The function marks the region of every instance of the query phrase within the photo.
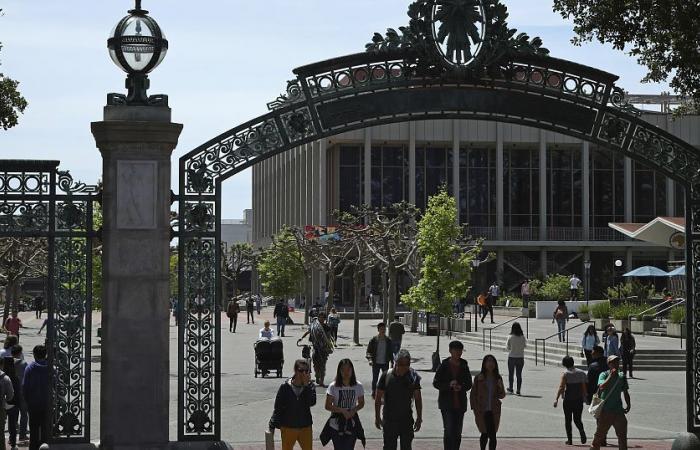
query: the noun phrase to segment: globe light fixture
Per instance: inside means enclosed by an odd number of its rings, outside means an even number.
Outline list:
[[[114,105],[167,106],[167,96],[162,95],[148,96],[147,91],[150,86],[148,75],[153,70],[163,61],[168,49],[168,42],[156,21],[148,15],[148,11],[141,9],[141,0],[135,0],[135,8],[128,11],[128,15],[121,19],[114,28],[108,40],[109,55],[116,65],[128,74],[125,85],[128,91],[127,95],[113,93],[108,95],[108,105]]]

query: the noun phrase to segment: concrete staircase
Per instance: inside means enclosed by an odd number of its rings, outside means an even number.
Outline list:
[[[645,333],[646,335],[653,336],[658,336],[663,337],[667,336],[667,322],[668,321],[664,320],[660,323],[659,327],[652,328],[652,331]]]
[[[642,371],[686,371],[686,350],[673,350],[669,349],[657,350],[647,350],[641,349],[636,352],[634,360],[634,366],[635,372]],[[562,358],[567,355],[567,345],[551,339],[545,343],[544,355],[542,341],[538,341],[538,364],[541,365],[561,367]],[[471,347],[481,350],[483,346],[482,331],[467,333],[452,333],[464,343],[467,348]],[[489,345],[489,335],[487,331],[484,350],[498,352],[504,351],[508,335],[496,332],[492,333],[490,350]],[[587,368],[585,357],[580,357],[580,347],[578,342],[569,342],[568,352],[574,359],[576,366],[583,369]],[[529,339],[525,352],[525,359],[535,362],[535,339]],[[669,346],[675,345],[675,341],[669,340]]]

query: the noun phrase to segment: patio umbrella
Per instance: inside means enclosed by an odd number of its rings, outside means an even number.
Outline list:
[[[668,273],[668,275],[669,277],[674,276],[685,276],[686,274],[686,265],[679,267]]]
[[[623,275],[625,277],[664,277],[668,276],[668,273],[662,270],[652,266],[644,266],[633,270]]]

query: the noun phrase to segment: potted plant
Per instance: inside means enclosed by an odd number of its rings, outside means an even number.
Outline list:
[[[594,320],[595,324],[597,330],[603,330],[610,321],[609,319],[610,315],[610,302],[603,302],[595,305],[590,309],[590,313]]]
[[[685,306],[679,306],[672,309],[669,314],[669,318],[667,326],[667,336],[686,338],[686,310]]]
[[[577,312],[579,319],[583,322],[588,322],[590,319],[590,309],[588,305],[586,304],[582,304],[578,309],[578,314]]]
[[[622,331],[630,327],[630,317],[638,314],[642,311],[641,307],[628,303],[623,303],[622,305],[612,308],[611,309],[611,315],[613,319],[611,322],[615,327],[618,330]]]
[[[655,316],[646,314],[642,316],[637,316],[633,317],[630,326],[632,333],[645,333],[653,330],[653,328],[658,328],[660,325],[660,321],[655,320]]]

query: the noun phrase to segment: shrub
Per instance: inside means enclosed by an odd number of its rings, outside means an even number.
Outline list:
[[[578,313],[583,314],[587,314],[590,312],[590,308],[589,307],[587,304],[584,304],[578,307]]]
[[[605,295],[609,299],[615,299],[621,296],[623,298],[636,297],[643,301],[644,301],[657,295],[654,286],[646,285],[636,279],[631,280],[619,285],[608,287]]]
[[[640,306],[628,303],[623,304],[618,306],[611,309],[611,315],[613,319],[618,320],[628,320],[630,316],[636,316],[646,309],[644,306]]]
[[[686,323],[686,310],[685,306],[679,306],[670,310],[669,315],[669,321],[674,324]]]
[[[609,302],[599,303],[594,305],[591,309],[591,314],[593,318],[598,319],[606,319],[610,317],[611,308]]]
[[[531,281],[530,285],[531,295],[531,299],[535,301],[549,301],[568,300],[570,296],[570,286],[569,282],[570,276],[558,274],[551,274],[544,281],[536,280]],[[583,292],[583,288],[582,284],[579,288],[579,296],[582,296]]]
[[[522,307],[523,303],[522,298],[514,296],[509,295],[504,297],[504,305],[508,305],[511,307]]]

